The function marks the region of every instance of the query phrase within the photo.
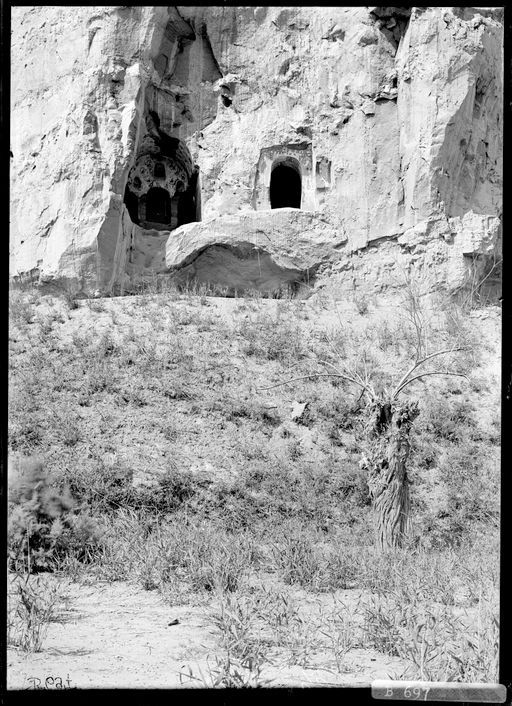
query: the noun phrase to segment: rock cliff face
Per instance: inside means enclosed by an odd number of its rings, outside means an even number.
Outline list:
[[[331,7],[14,7],[12,13],[11,212],[11,276],[65,282],[82,291],[125,290],[156,273],[216,284],[230,290],[257,289],[268,291],[304,282],[311,286],[331,280],[344,292],[360,288],[375,291],[398,284],[399,272],[424,271],[434,286],[455,289],[488,268],[500,244],[502,149],[502,24],[500,8]]]

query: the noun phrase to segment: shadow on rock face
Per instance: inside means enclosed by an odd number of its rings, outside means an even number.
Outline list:
[[[277,265],[268,252],[249,243],[235,246],[223,245],[212,245],[197,253],[189,263],[178,270],[178,277],[182,282],[193,281],[199,284],[207,284],[224,291],[225,296],[231,296],[245,292],[256,291],[269,295],[281,293],[295,295],[313,283],[314,272],[310,270],[289,269]]]

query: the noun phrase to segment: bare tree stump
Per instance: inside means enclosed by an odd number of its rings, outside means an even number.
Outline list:
[[[369,491],[374,515],[376,546],[383,551],[404,545],[410,530],[410,506],[409,483],[407,472],[407,463],[410,451],[410,433],[412,424],[419,413],[417,402],[395,404],[383,401],[373,402],[371,409],[371,417],[368,427],[368,447],[361,464],[367,470]]]

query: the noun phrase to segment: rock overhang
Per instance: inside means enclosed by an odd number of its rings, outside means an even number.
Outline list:
[[[319,213],[289,208],[261,211],[249,210],[183,226],[170,233],[166,243],[166,265],[170,272],[216,285],[269,291],[277,288],[279,277],[283,283],[313,282],[317,268],[323,263],[335,259],[339,249],[346,241]]]
[[[166,244],[166,263],[169,268],[178,268],[187,264],[193,255],[215,245],[221,245],[229,247],[238,247],[243,243],[246,249],[250,246],[257,250],[267,251],[280,266],[298,269],[310,268],[333,256],[342,243],[346,241],[346,237],[342,236],[326,222],[321,213],[305,211],[289,208],[261,211],[246,210],[235,214],[215,217],[207,221],[188,224],[177,229],[170,234]]]

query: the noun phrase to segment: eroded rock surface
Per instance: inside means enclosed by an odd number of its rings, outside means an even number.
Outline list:
[[[336,258],[337,249],[347,241],[326,222],[321,222],[317,214],[292,208],[280,208],[275,210],[255,211],[245,211],[181,227],[167,238],[166,266],[174,271],[179,271],[182,279],[195,280],[201,283],[213,282],[229,291],[258,290],[275,291],[289,286],[292,290],[302,284],[308,285],[314,280],[316,271],[320,265]]]
[[[364,288],[376,291],[397,285],[397,271],[414,267],[429,273],[433,286],[461,287],[477,267],[487,269],[500,245],[502,151],[502,13],[500,8],[348,7],[176,7],[14,7],[12,11],[11,218],[11,276],[31,276],[41,281],[64,280],[85,291],[125,289],[153,273],[170,272],[236,289],[274,289],[292,282],[337,282],[342,290]]]

